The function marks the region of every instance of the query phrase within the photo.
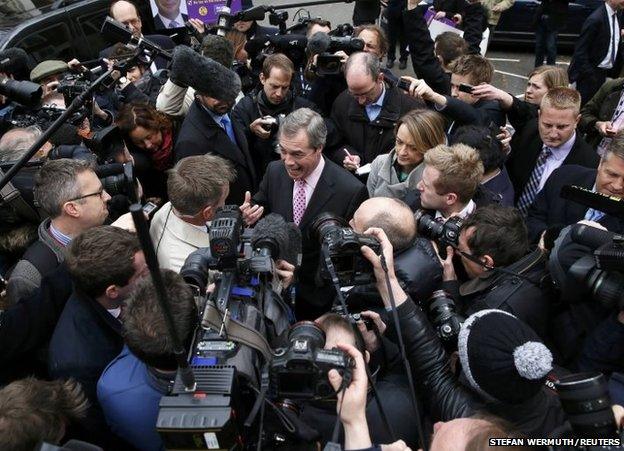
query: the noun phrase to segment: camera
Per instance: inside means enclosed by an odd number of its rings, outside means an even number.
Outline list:
[[[585,438],[598,438],[617,437],[617,427],[611,407],[611,401],[605,377],[599,373],[579,373],[560,378],[555,384],[564,410],[576,435]]]
[[[341,287],[374,283],[375,279],[371,263],[363,256],[360,249],[365,245],[369,247],[378,255],[381,251],[381,245],[375,238],[355,233],[348,225],[344,219],[330,213],[322,213],[313,220],[311,227],[312,237],[317,239],[321,246],[322,255],[320,269],[320,275],[322,279],[332,281],[334,273]]]
[[[455,302],[445,290],[436,290],[424,306],[430,321],[448,353],[457,350],[457,341],[461,326],[465,319],[457,313]]]
[[[275,116],[266,115],[262,117],[262,119],[271,123],[263,125],[264,129],[274,135],[278,131],[280,126],[286,115],[282,113]]]
[[[474,87],[471,85],[464,83],[460,83],[459,88],[458,86],[459,91],[464,92],[470,94],[472,94]]]
[[[91,83],[88,78],[89,71],[82,74],[67,73],[60,81],[56,91],[64,96],[66,106],[69,106],[74,99],[79,96],[89,88]]]
[[[14,80],[8,77],[0,77],[0,95],[5,96],[14,101],[25,106],[34,107],[38,105],[41,99],[43,90],[39,84],[28,81],[20,81]]]
[[[327,372],[332,369],[338,370],[344,378],[347,385],[351,382],[351,373],[354,363],[351,358],[341,350],[335,349],[329,350],[323,349],[325,342],[325,334],[317,325],[309,321],[304,321],[294,324],[288,334],[289,346],[275,349],[270,368],[269,385],[269,393],[272,398],[310,399],[327,398],[335,393],[327,377]]]
[[[350,37],[352,36],[354,32],[354,28],[352,24],[348,23],[344,23],[339,25],[334,29],[329,32],[330,37],[331,36],[338,37]]]
[[[436,241],[439,245],[439,251],[442,258],[445,258],[447,246],[457,247],[460,233],[463,225],[463,220],[457,216],[452,216],[444,222],[438,222],[431,215],[427,214],[425,210],[420,209],[416,212],[415,217],[417,224],[417,229],[419,234],[429,239]]]

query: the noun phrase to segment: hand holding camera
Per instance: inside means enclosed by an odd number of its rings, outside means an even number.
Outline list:
[[[250,130],[257,136],[261,139],[269,139],[271,135],[271,126],[274,121],[274,119],[270,117],[263,116],[253,121],[250,125]]]
[[[380,346],[380,341],[379,337],[385,333],[386,325],[383,321],[378,313],[371,311],[363,311],[358,314],[354,314],[353,316],[358,315],[359,320],[355,322],[362,335],[367,350],[371,353],[375,352]]]
[[[372,446],[371,440],[369,435],[365,409],[366,407],[368,381],[366,375],[363,356],[354,346],[346,344],[341,344],[337,346],[350,356],[356,364],[352,371],[352,377],[351,382],[346,388],[342,389],[343,378],[337,370],[333,369],[328,372],[328,378],[331,385],[337,392],[337,412],[344,427],[345,436],[344,449],[364,449]]]

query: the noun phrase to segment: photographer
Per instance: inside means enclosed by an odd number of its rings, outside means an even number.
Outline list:
[[[156,298],[156,292],[150,277],[139,280],[125,305],[122,332],[126,345],[119,356],[114,359],[103,372],[97,384],[97,396],[108,424],[113,432],[141,451],[155,451],[163,448],[162,441],[155,427],[161,397],[168,393],[169,387],[176,375],[177,364],[173,353],[174,349],[164,321],[164,317]],[[178,274],[168,270],[162,270],[163,280],[167,294],[168,304],[180,342],[187,348],[197,316],[193,291]]]
[[[491,122],[500,127],[505,125],[506,119],[498,101],[484,100],[472,94],[473,87],[482,83],[490,83],[495,70],[489,60],[479,55],[463,55],[452,61],[448,66],[451,73],[451,96],[436,92],[423,80],[417,80],[411,77],[403,77],[411,82],[409,91],[411,95],[416,96],[434,105],[435,109],[445,115],[451,123],[448,133],[454,128],[464,125],[474,125],[489,126]]]
[[[444,287],[462,307],[460,309],[466,316],[481,310],[495,308],[510,312],[526,323],[542,337],[546,336],[550,304],[548,293],[542,285],[546,273],[545,258],[540,249],[530,252],[527,230],[518,211],[512,208],[493,205],[480,208],[470,215],[463,224],[456,249],[448,246],[446,259],[442,260]],[[459,254],[464,268],[470,280],[460,285],[455,274],[452,260],[455,253]],[[505,271],[497,271],[501,267]]]
[[[378,257],[370,248],[363,247],[362,252],[373,265],[377,282],[377,287],[387,309],[391,309],[390,296],[394,297],[407,357],[410,362],[419,393],[434,420],[448,421],[460,417],[474,416],[475,410],[479,408],[479,399],[484,403],[486,412],[508,420],[520,432],[529,436],[546,436],[566,421],[558,397],[544,385],[547,376],[552,370],[552,355],[533,330],[517,318],[504,311],[490,309],[471,315],[461,327],[458,343],[462,372],[461,383],[450,373],[447,357],[436,334],[422,312],[403,291],[394,272],[392,248],[383,231],[374,228],[367,231],[380,241],[387,266],[387,276]],[[509,425],[501,430],[502,434],[483,434],[487,437],[510,436]],[[455,422],[451,422],[441,427],[449,427]],[[386,276],[389,280],[390,291],[388,291]],[[491,421],[499,422],[490,417],[485,417]]]
[[[30,73],[30,80],[41,85],[43,89],[43,97],[45,97],[53,91],[55,91],[60,81],[63,77],[70,69],[70,68],[66,62],[58,60],[45,60],[38,64]]]
[[[364,201],[355,212],[353,218],[349,224],[354,231],[361,234],[371,227],[379,228],[384,231],[393,247],[397,276],[405,290],[415,299],[429,299],[434,290],[438,289],[442,281],[442,269],[430,240],[416,236],[416,221],[410,208],[400,200],[381,197],[376,197]],[[348,304],[352,305],[357,301],[362,302],[367,309],[379,305],[379,294],[371,286],[353,287],[349,292]]]
[[[257,174],[263,175],[269,162],[279,159],[279,154],[276,148],[277,141],[276,136],[282,118],[299,108],[305,108],[316,109],[313,103],[303,97],[297,96],[292,92],[291,86],[295,72],[293,64],[284,54],[279,53],[266,56],[260,75],[260,83],[262,88],[247,95],[237,103],[232,112],[232,120],[244,129],[250,149],[253,149],[252,156]]]
[[[61,159],[45,162],[35,179],[34,198],[38,205],[48,217],[40,225],[38,230],[39,240],[30,246],[22,258],[13,269],[8,280],[7,293],[9,301],[13,303],[34,292],[41,282],[41,278],[58,266],[64,259],[65,249],[73,237],[90,228],[103,224],[108,216],[107,202],[111,199],[89,163],[76,160]]]
[[[494,194],[484,188],[480,184],[483,174],[483,165],[477,152],[472,148],[462,144],[456,144],[452,146],[439,145],[427,151],[424,157],[424,169],[416,190],[408,192],[405,201],[414,211],[421,209],[429,210],[435,213],[435,217],[445,221],[454,216],[464,219],[478,207],[497,202]]]
[[[348,87],[336,100],[332,108],[331,119],[335,124],[338,132],[335,140],[331,143],[328,155],[337,163],[352,171],[361,165],[372,162],[378,155],[390,152],[394,146],[394,124],[409,111],[424,106],[421,101],[410,97],[400,89],[386,84],[377,56],[371,53],[359,52],[350,56],[345,65],[344,71]]]
[[[150,234],[155,247],[160,267],[179,272],[189,254],[200,248],[209,247],[209,236],[205,226],[210,223],[217,209],[224,205],[229,192],[229,185],[235,178],[235,173],[227,160],[211,155],[189,156],[182,160],[169,172],[167,180],[167,194],[170,200],[155,214],[150,227]]]

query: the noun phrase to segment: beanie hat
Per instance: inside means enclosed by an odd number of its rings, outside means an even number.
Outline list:
[[[536,395],[544,384],[547,375],[552,369],[553,358],[550,351],[531,328],[510,313],[494,309],[478,311],[465,320],[461,328],[458,338],[458,351],[463,370],[472,388],[488,401],[518,404]]]
[[[65,62],[58,60],[47,60],[40,63],[31,71],[30,76],[30,80],[37,83],[49,76],[63,73],[69,70],[69,66]]]

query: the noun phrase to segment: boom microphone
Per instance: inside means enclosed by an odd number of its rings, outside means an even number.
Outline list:
[[[236,73],[211,59],[200,55],[190,48],[186,46],[179,45],[175,48],[170,71],[170,78],[177,84],[184,86],[191,86],[199,93],[220,100],[230,102],[234,102],[241,89],[241,82],[239,77]]]
[[[561,198],[571,200],[585,206],[593,208],[604,213],[622,218],[624,218],[624,199],[618,197],[605,195],[579,186],[571,185],[566,185],[561,188],[560,196]]]
[[[10,48],[0,51],[0,72],[8,73],[18,80],[25,80],[29,79],[30,65],[27,53],[22,48]]]
[[[301,251],[301,234],[297,226],[293,223],[286,223],[282,216],[274,213],[268,215],[258,222],[253,231],[251,239],[251,244],[254,249],[266,249],[271,256],[273,260],[283,259],[292,264],[297,265],[299,260],[298,255]]]
[[[281,50],[285,51],[291,49],[305,49],[308,43],[308,38],[304,35],[272,35],[265,38],[275,47]]]
[[[232,22],[245,21],[258,21],[264,20],[266,12],[269,10],[266,6],[260,5],[261,6],[256,6],[246,10],[240,12],[233,16]]]
[[[331,44],[331,38],[326,33],[322,32],[317,32],[308,40],[307,51],[314,55],[323,53],[327,51]]]

